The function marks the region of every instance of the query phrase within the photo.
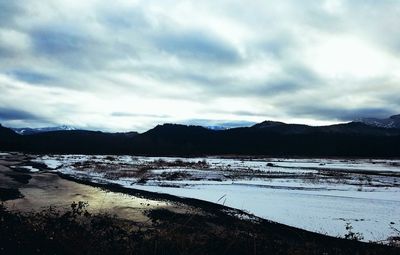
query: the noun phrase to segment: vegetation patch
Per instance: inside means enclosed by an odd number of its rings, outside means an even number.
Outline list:
[[[12,188],[4,188],[0,187],[0,201],[14,200],[15,199],[22,198],[23,196],[18,189]]]
[[[327,237],[292,228],[288,229],[278,224],[248,221],[226,214],[222,217],[218,214],[203,214],[177,213],[164,209],[150,210],[146,213],[151,220],[147,225],[131,221],[122,220],[108,214],[90,214],[87,210],[88,204],[83,201],[71,204],[70,210],[62,212],[52,207],[40,212],[22,213],[10,211],[0,204],[0,254],[7,254],[398,254],[398,248],[373,244],[361,243],[354,240],[346,240]]]
[[[16,173],[6,173],[5,175],[13,179],[13,180],[23,184],[28,184],[30,179],[32,178],[32,176],[28,174]]]

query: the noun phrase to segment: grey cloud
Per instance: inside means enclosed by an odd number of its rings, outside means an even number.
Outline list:
[[[261,86],[253,87],[248,89],[246,92],[238,91],[235,93],[238,95],[245,93],[250,96],[262,98],[270,98],[283,94],[291,93],[292,92],[298,90],[302,88],[302,84],[299,82],[287,79],[282,79],[284,80],[279,80],[267,82]]]
[[[104,8],[100,8],[96,16],[98,21],[103,25],[115,31],[130,30],[146,32],[151,26],[144,14],[142,9],[137,8],[133,8],[123,9],[107,6]]]
[[[273,36],[273,38],[269,38],[269,39],[262,42],[258,45],[255,47],[259,47],[262,51],[270,54],[274,57],[279,58],[284,58],[287,54],[288,51],[292,50],[296,47],[297,41],[293,36],[286,33],[281,33],[283,34],[278,34]]]
[[[156,38],[157,47],[162,50],[172,54],[198,61],[211,61],[219,63],[221,62],[225,64],[240,62],[240,57],[237,51],[228,44],[223,42],[214,35],[205,33],[200,31],[190,31],[192,32],[172,33],[166,34],[159,38]]]
[[[319,76],[309,69],[304,66],[300,64],[289,63],[288,66],[284,66],[284,73],[287,75],[283,77],[277,77],[272,81],[268,82],[261,88],[256,91],[260,96],[275,95],[291,93],[306,89],[315,89],[323,82]]]
[[[287,113],[301,117],[316,117],[320,119],[327,120],[337,119],[343,121],[351,121],[356,120],[362,118],[371,117],[382,118],[386,118],[397,113],[392,109],[368,107],[362,108],[357,108],[353,109],[344,107],[332,107],[316,105],[296,105],[293,107],[287,109]]]
[[[117,117],[139,117],[154,118],[158,118],[156,119],[162,118],[166,118],[171,117],[167,115],[151,114],[143,114],[139,113],[123,112],[114,112],[110,114],[112,115],[110,116]]]
[[[328,22],[340,28],[339,31],[350,33],[356,36],[363,38],[367,37],[370,42],[376,44],[380,48],[386,50],[392,54],[400,55],[400,35],[398,27],[396,24],[400,24],[399,7],[399,2],[394,0],[387,0],[377,1],[369,0],[365,1],[361,0],[357,0],[353,1],[342,1],[344,11],[340,15],[336,20]],[[322,17],[321,21],[327,20]]]
[[[266,81],[248,82],[238,80],[234,77],[223,75],[218,73],[219,69],[211,70],[207,73],[202,72],[195,69],[183,70],[171,70],[166,67],[162,68],[156,67],[149,67],[140,71],[147,75],[171,85],[185,83],[187,87],[186,89],[192,88],[197,90],[196,97],[206,100],[210,98],[221,97],[246,97],[266,99],[307,89],[317,88],[323,82],[319,76],[309,69],[301,64],[287,63],[282,63],[283,74],[269,76]],[[240,69],[240,65],[236,65],[236,68]]]
[[[14,70],[8,73],[8,74],[13,77],[21,81],[23,81],[32,84],[47,83],[54,80],[54,78],[50,76],[33,71],[27,70]]]
[[[222,95],[225,97],[230,97],[247,96],[253,98],[270,99],[283,94],[289,94],[303,90],[316,88],[322,82],[320,77],[307,68],[299,64],[294,66],[292,63],[283,63],[282,67],[284,71],[283,74],[277,75],[273,75],[266,80],[267,81],[244,84],[229,78],[225,79],[213,80],[202,79],[208,82],[211,87],[206,90],[208,94],[206,95]]]
[[[58,26],[53,25],[37,28],[29,32],[33,43],[35,56],[45,57],[54,63],[62,66],[55,66],[61,70],[66,67],[72,70],[80,72],[84,70],[86,71],[101,70],[107,67],[109,63],[118,58],[125,57],[130,54],[129,47],[120,42],[113,42],[112,37],[105,39],[84,28],[80,28],[72,25]]]
[[[385,94],[381,96],[382,100],[387,103],[388,107],[392,107],[392,109],[393,109],[399,113],[400,113],[400,88],[396,91],[393,92],[395,93],[390,93],[386,92]]]
[[[85,48],[88,42],[83,38],[78,35],[75,35],[64,30],[59,31],[55,29],[43,29],[41,30],[34,31],[31,35],[33,39],[35,47],[38,53],[42,53],[48,55],[69,54],[73,53],[80,52]]]
[[[263,117],[266,115],[258,112],[244,111],[234,111],[232,112],[224,112],[226,113],[230,113],[234,115],[243,116],[248,116]]]
[[[15,19],[18,15],[23,13],[23,9],[18,1],[14,1],[2,0],[0,2],[0,25],[9,25],[14,23]]]
[[[52,62],[42,68],[50,68],[62,73],[68,71],[75,72],[81,76],[87,75],[91,72],[106,71],[104,72],[116,71],[113,67],[113,62],[124,63],[129,67],[131,59],[139,59],[137,47],[140,48],[146,43],[140,40],[135,40],[132,33],[128,33],[119,30],[109,24],[95,23],[86,26],[77,24],[54,24],[44,25],[37,27],[27,32],[30,36],[34,48],[32,54],[34,58],[45,58]],[[104,28],[104,33],[94,33],[92,27],[100,27]],[[60,80],[65,79],[70,80],[65,83],[75,86],[69,81],[75,77],[66,76],[58,77]],[[93,84],[85,84],[91,86]]]
[[[398,114],[398,112],[394,112],[393,109],[379,108],[358,108],[360,109],[350,110],[345,111],[341,114],[338,114],[338,115],[340,119],[349,120],[354,120],[358,118],[364,118],[373,116],[375,117],[382,118],[386,118],[392,115],[397,114]]]
[[[223,115],[221,114],[226,114],[238,116],[239,118],[250,117],[260,117],[264,118],[268,115],[267,114],[259,111],[261,109],[255,109],[255,111],[242,111],[218,110],[212,112],[217,113]],[[252,121],[251,123],[253,123]]]
[[[338,10],[338,13],[333,13],[328,11],[324,6],[328,1],[314,1],[310,0],[305,3],[296,1],[296,5],[301,5],[302,7],[298,6],[296,13],[298,19],[304,22],[310,26],[314,28],[319,29],[323,31],[328,31],[334,33],[339,32],[345,28],[346,24],[342,14]],[[346,1],[338,1],[344,10],[346,9]]]
[[[41,120],[41,118],[32,113],[26,111],[13,108],[1,107],[0,108],[0,120],[4,121],[17,120]]]
[[[15,57],[16,54],[8,48],[1,45],[0,46],[0,59],[9,58]]]

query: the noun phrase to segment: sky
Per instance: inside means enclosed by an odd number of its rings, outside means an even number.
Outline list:
[[[384,118],[400,112],[400,0],[356,0],[346,1],[334,0],[230,1],[118,0],[109,1],[99,0],[0,0],[0,124],[11,127],[37,127],[63,125],[108,131],[144,131],[162,123],[176,123],[206,125],[247,125],[265,120],[322,125],[348,121],[364,117]]]

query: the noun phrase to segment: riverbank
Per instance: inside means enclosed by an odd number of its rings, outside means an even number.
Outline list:
[[[76,180],[69,176],[55,174],[45,169],[44,165],[34,165],[30,156],[19,154],[3,155],[0,164],[0,185],[1,199],[5,201],[1,211],[1,236],[0,247],[5,254],[51,254],[133,254],[264,254],[268,253],[279,254],[398,254],[400,250],[393,247],[330,237],[271,222],[245,213],[241,211],[204,201],[125,188],[118,185],[92,183],[88,180]],[[79,201],[87,202],[77,211]],[[35,172],[26,165],[40,171]],[[5,194],[4,190],[9,190],[11,194]],[[72,207],[74,200],[77,205]]]

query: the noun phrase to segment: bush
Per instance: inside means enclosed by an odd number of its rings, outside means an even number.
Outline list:
[[[358,232],[354,232],[353,229],[353,225],[352,227],[351,223],[347,222],[345,227],[347,231],[347,232],[344,236],[345,239],[360,241],[364,239],[363,235],[362,234]]]

